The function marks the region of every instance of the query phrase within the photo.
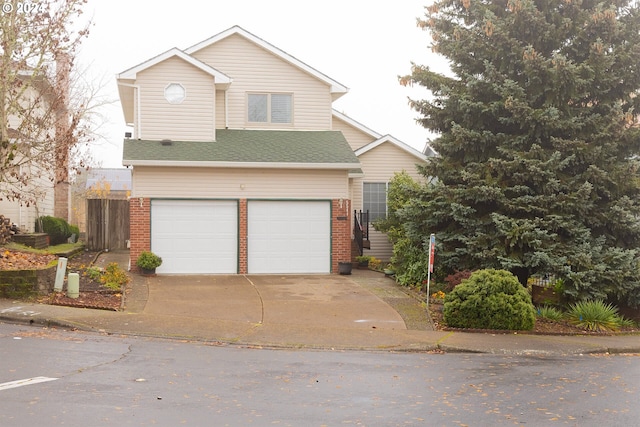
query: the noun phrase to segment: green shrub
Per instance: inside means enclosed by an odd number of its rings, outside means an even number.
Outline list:
[[[587,300],[571,304],[569,307],[567,318],[569,322],[581,328],[591,331],[601,331],[605,332],[618,330],[621,326],[629,326],[629,320],[625,319],[619,314],[618,309],[614,306],[601,300]]]
[[[69,228],[70,226],[69,232],[70,230],[70,236],[73,235],[75,235],[76,240],[74,241],[77,241],[80,235],[80,231],[78,226],[74,225],[70,225]]]
[[[507,271],[488,269],[474,272],[469,278],[463,281],[446,296],[443,311],[445,324],[452,327],[484,329],[532,330],[535,323],[535,310],[529,294],[514,275]]]
[[[542,306],[537,308],[537,316],[543,318],[551,320],[556,321],[563,319],[564,315],[562,311],[555,307],[547,305]]]
[[[158,267],[162,264],[162,258],[159,256],[149,251],[142,251],[139,255],[136,261],[136,265],[142,269],[148,270],[152,270]]]
[[[70,226],[65,219],[49,216],[42,216],[36,220],[36,231],[45,233],[49,235],[51,245],[55,245],[65,243],[72,233]]]

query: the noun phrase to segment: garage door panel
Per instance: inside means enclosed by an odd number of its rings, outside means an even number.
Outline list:
[[[329,273],[331,264],[330,203],[322,201],[249,201],[248,206],[248,265],[249,273]]]
[[[237,273],[237,201],[189,200],[153,200],[151,210],[152,250],[163,258],[163,264],[157,269],[158,273],[197,274],[210,273]]]

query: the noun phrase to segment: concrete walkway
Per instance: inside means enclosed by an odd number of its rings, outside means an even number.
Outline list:
[[[511,333],[497,334],[433,331],[430,320],[420,302],[408,295],[391,279],[377,272],[354,269],[351,276],[329,275],[245,275],[177,276],[167,275],[147,277],[131,273],[132,281],[125,295],[125,310],[120,312],[55,306],[0,299],[0,320],[4,321],[123,334],[184,339],[262,347],[371,350],[470,352],[525,355],[556,355],[598,353],[640,353],[640,335],[590,336],[549,336]],[[96,263],[101,266],[116,261],[126,269],[128,265],[128,252],[109,252],[101,255]]]

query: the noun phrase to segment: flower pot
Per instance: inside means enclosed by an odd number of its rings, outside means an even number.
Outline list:
[[[369,262],[368,260],[366,261],[362,261],[358,262],[358,269],[368,269]]]
[[[338,264],[339,270],[339,274],[344,275],[350,275],[352,272],[352,263],[350,262],[339,262]]]
[[[150,269],[141,268],[141,272],[143,276],[151,277],[156,275],[156,268]]]

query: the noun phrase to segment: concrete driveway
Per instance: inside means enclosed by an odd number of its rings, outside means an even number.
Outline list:
[[[193,322],[194,326],[206,322],[224,323],[229,336],[237,336],[247,324],[271,326],[284,328],[293,327],[308,329],[384,329],[407,330],[406,325],[399,313],[377,296],[346,276],[334,275],[236,275],[178,276],[164,275],[148,279],[148,298],[142,313],[146,315],[173,318],[175,323]]]

